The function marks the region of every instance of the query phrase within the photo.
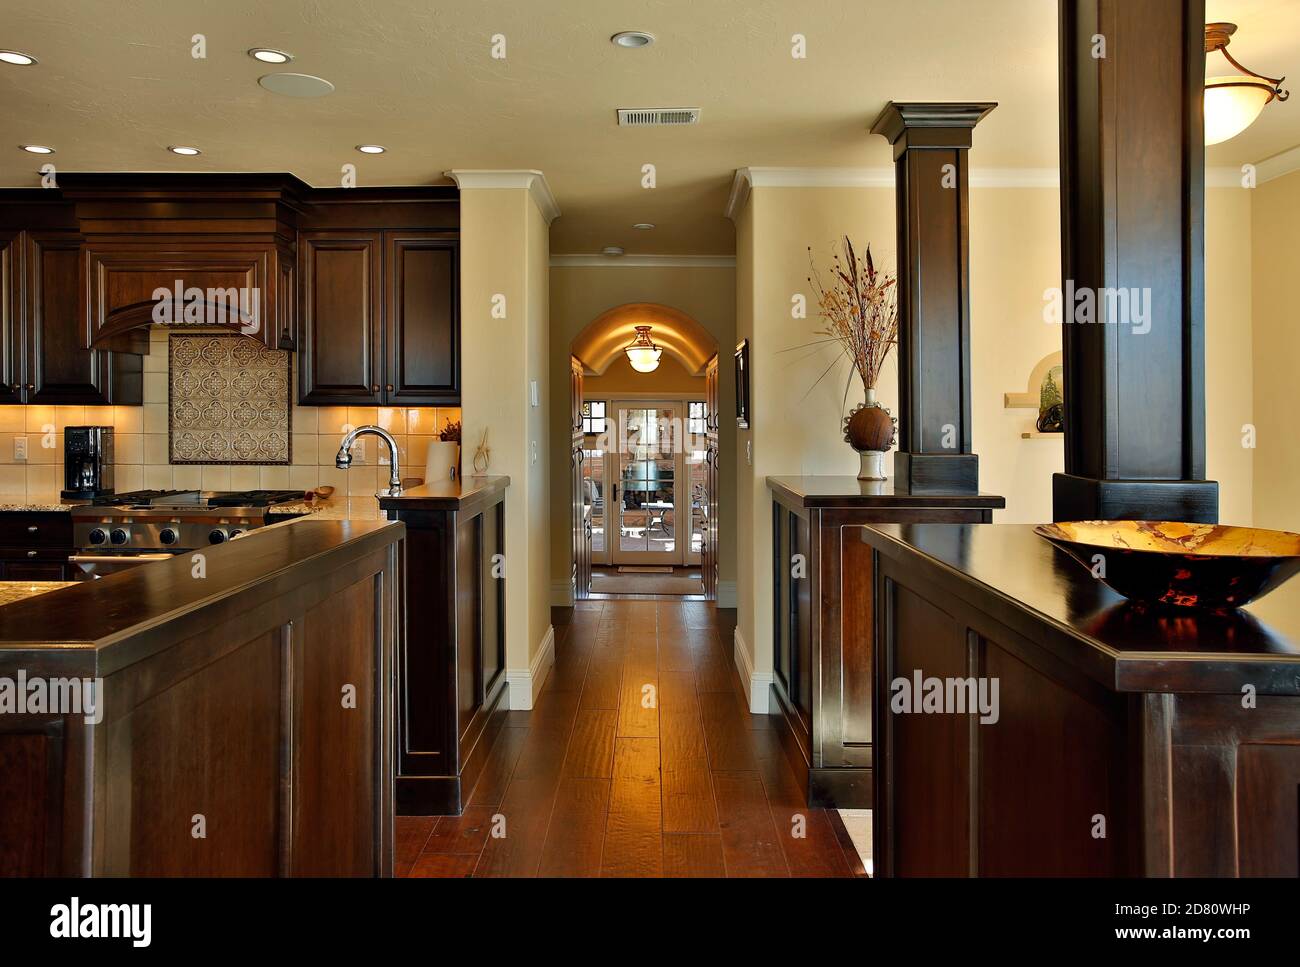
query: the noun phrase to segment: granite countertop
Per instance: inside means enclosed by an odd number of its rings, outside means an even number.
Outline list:
[[[0,494],[0,513],[69,512],[72,507],[87,503],[83,500],[63,501],[57,493],[32,495],[14,494]]]
[[[302,515],[293,519],[301,519],[305,516],[317,520],[374,520],[385,519],[375,495],[354,496],[333,496],[323,500],[305,501],[276,505],[272,511],[272,516],[289,515]]]
[[[80,582],[46,582],[0,581],[0,607],[20,601],[38,595],[70,587],[75,587]]]

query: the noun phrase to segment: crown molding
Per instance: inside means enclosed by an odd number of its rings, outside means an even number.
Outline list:
[[[542,171],[533,169],[505,170],[454,169],[444,172],[445,176],[453,180],[461,190],[472,189],[527,189],[549,225],[561,212],[557,202]]]
[[[550,267],[678,267],[701,268],[734,268],[736,264],[735,256],[715,256],[650,254],[615,256],[607,256],[599,254],[557,254],[550,257]]]
[[[1256,184],[1262,184],[1300,169],[1300,145],[1255,164],[1256,172]]]

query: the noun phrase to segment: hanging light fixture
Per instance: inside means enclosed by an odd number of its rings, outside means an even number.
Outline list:
[[[1205,78],[1204,105],[1205,144],[1210,145],[1217,144],[1235,137],[1256,120],[1266,105],[1273,100],[1286,101],[1290,94],[1279,86],[1286,78],[1270,78],[1246,69],[1228,53],[1227,47],[1237,28],[1234,23],[1219,22],[1206,25],[1204,43],[1208,68],[1210,55],[1217,51],[1238,74]]]
[[[652,327],[647,325],[635,326],[636,335],[632,343],[625,347],[625,352],[633,369],[639,372],[646,373],[653,372],[658,367],[662,349],[656,346],[650,336]]]

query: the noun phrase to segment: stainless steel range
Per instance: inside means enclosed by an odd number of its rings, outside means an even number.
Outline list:
[[[165,491],[139,491],[101,497],[71,510],[74,544],[78,550],[70,559],[88,576],[98,576],[148,561],[224,543],[286,515],[281,509],[306,498],[303,491],[270,491],[218,492],[169,490]]]

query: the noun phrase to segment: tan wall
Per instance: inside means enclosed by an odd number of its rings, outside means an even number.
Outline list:
[[[568,453],[570,442],[567,393],[569,349],[575,336],[605,310],[628,303],[647,302],[669,305],[691,316],[717,340],[721,352],[720,403],[723,414],[719,443],[722,452],[719,555],[720,605],[730,606],[730,595],[736,579],[736,508],[729,496],[735,492],[735,478],[730,456],[737,446],[734,419],[734,380],[730,356],[736,341],[736,298],[735,271],[729,267],[660,266],[556,266],[551,268],[550,316],[551,320],[551,383],[554,393],[550,423],[551,482],[551,564],[552,600],[559,603],[568,585],[570,572],[568,463],[560,458]]]
[[[738,628],[760,675],[771,663],[770,500],[764,479],[771,474],[855,474],[858,460],[841,437],[846,365],[840,365],[814,389],[809,389],[833,358],[832,349],[791,350],[813,340],[821,325],[811,304],[806,321],[790,318],[791,295],[809,292],[807,246],[812,246],[822,272],[840,235],[848,232],[858,247],[870,241],[877,264],[895,268],[894,190],[882,188],[757,188],[737,220],[737,338],[751,338],[753,429],[738,438],[738,510],[749,531],[740,553]],[[1006,496],[1007,508],[995,514],[995,521],[1033,523],[1051,520],[1051,475],[1064,468],[1061,439],[1022,439],[1021,432],[1032,428],[1037,411],[1004,408],[1004,393],[1025,391],[1030,372],[1044,356],[1061,348],[1061,330],[1043,321],[1044,290],[1061,285],[1059,195],[1055,188],[972,189],[970,199],[973,449],[980,457],[981,490]],[[1250,458],[1240,447],[1240,425],[1250,418],[1250,304],[1243,280],[1248,272],[1250,216],[1246,191],[1214,188],[1207,197],[1207,462],[1209,475],[1221,481],[1223,520],[1249,523],[1252,513]],[[897,413],[897,356],[890,355],[877,392],[882,403]],[[1300,191],[1295,191],[1292,224],[1300,222]],[[744,447],[753,441],[753,467],[745,466]],[[852,388],[848,407],[861,400],[861,389]],[[1300,467],[1292,447],[1291,480]],[[892,475],[892,453],[885,468]]]
[[[1264,183],[1251,192],[1253,355],[1254,364],[1253,411],[1258,443],[1254,451],[1254,519],[1259,526],[1300,532],[1300,422],[1297,418],[1297,363],[1300,359],[1300,331],[1295,293],[1297,258],[1300,247],[1300,170]]]
[[[614,360],[603,375],[597,376],[592,375],[584,377],[584,398],[595,399],[608,398],[614,394],[695,393],[703,400],[706,382],[703,376],[692,375],[674,358],[665,354],[661,356],[659,368],[650,373],[641,373],[633,369],[626,356]]]
[[[514,678],[524,675],[550,629],[546,566],[549,555],[548,451],[544,440],[549,394],[546,361],[549,341],[547,300],[549,247],[547,226],[528,191],[522,188],[473,188],[461,190],[462,369],[465,465],[471,468],[475,449],[486,431],[491,454],[490,474],[507,474],[511,479],[506,502],[507,671]],[[497,293],[506,297],[506,319],[491,318],[492,299]],[[511,707],[530,707],[530,701],[511,685]],[[540,407],[530,406],[529,380],[538,380]]]
[[[371,495],[388,480],[387,455],[383,444],[371,437],[359,441],[350,470],[337,470],[333,462],[346,425],[379,424],[390,431],[398,445],[403,477],[423,477],[427,446],[441,427],[460,418],[459,408],[321,407],[292,406],[291,466],[189,464],[172,466],[169,462],[167,409],[168,403],[167,330],[151,327],[149,355],[145,356],[143,406],[0,406],[0,495],[55,500],[63,484],[64,427],[82,425],[114,426],[116,492],[146,489],[189,489],[220,490],[283,489],[306,490],[329,484],[340,494]],[[15,437],[27,436],[28,460],[13,460]]]

